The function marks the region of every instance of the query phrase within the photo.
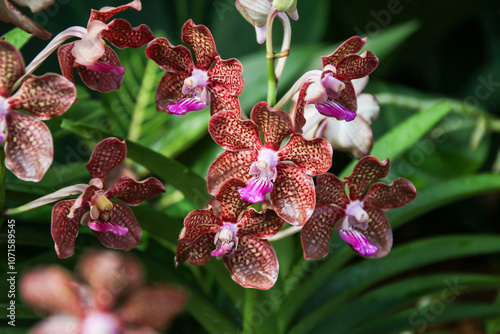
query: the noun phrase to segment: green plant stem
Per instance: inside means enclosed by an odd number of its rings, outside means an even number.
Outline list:
[[[252,334],[253,332],[252,319],[254,312],[254,303],[256,291],[254,290],[256,289],[248,288],[245,291],[245,301],[243,319],[243,329],[242,334]]]
[[[268,80],[268,84],[267,101],[270,106],[274,106],[276,104],[277,86],[277,80],[275,70],[275,57],[273,49],[272,34],[274,18],[275,18],[277,11],[275,9],[270,11],[267,18],[266,33],[266,63]]]
[[[3,212],[5,204],[5,190],[6,176],[5,157],[5,153],[3,149],[1,149],[0,152],[0,212]],[[5,218],[5,216],[4,215],[0,215],[0,227],[1,227]]]

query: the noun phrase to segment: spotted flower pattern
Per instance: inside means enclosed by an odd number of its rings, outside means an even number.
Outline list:
[[[104,185],[111,170],[125,160],[126,154],[126,143],[116,138],[109,138],[98,143],[93,152],[89,162],[86,166],[90,173],[92,178],[88,186],[76,200],[69,200],[58,202],[54,207],[52,213],[52,223],[51,230],[55,245],[56,252],[61,259],[73,255],[75,240],[77,236],[79,223],[83,225],[88,225],[93,232],[103,245],[110,248],[129,250],[138,246],[142,232],[140,227],[128,205],[134,206],[165,191],[164,187],[158,179],[152,177],[139,182],[135,181],[129,177],[123,176],[116,184],[105,191]],[[113,197],[123,202],[110,201]]]
[[[412,201],[416,196],[416,190],[411,182],[403,178],[399,178],[389,185],[379,182],[369,185],[375,180],[386,177],[390,168],[389,159],[380,162],[374,157],[368,156],[361,159],[356,165],[352,173],[345,181],[341,181],[334,175],[328,173],[317,177],[316,196],[317,201],[315,211],[301,231],[301,236],[305,259],[320,259],[328,254],[328,245],[334,226],[338,230],[343,240],[348,243],[355,252],[362,256],[372,258],[379,258],[387,255],[392,247],[392,230],[384,211],[403,206]],[[346,183],[350,194],[346,194]]]
[[[215,214],[213,209],[197,210],[190,213],[184,221],[184,227],[180,235],[176,255],[176,265],[185,261],[194,265],[203,265],[213,257],[223,260],[234,281],[242,286],[265,290],[273,286],[278,276],[279,267],[275,252],[267,239],[279,231],[285,223],[274,211],[270,210],[259,213],[252,209],[245,209],[251,204],[242,199],[237,190],[246,185],[242,180],[233,178],[224,183],[220,188],[216,196],[221,205],[222,212],[220,217]]]
[[[157,111],[180,115],[190,111],[203,109],[206,105],[210,105],[212,115],[222,110],[239,110],[238,95],[242,92],[244,83],[241,63],[235,59],[221,60],[216,50],[215,42],[208,28],[202,25],[195,25],[191,19],[184,24],[182,31],[182,41],[193,49],[196,59],[196,64],[194,64],[189,50],[184,46],[174,46],[165,38],[158,38],[149,43],[146,49],[146,56],[156,62],[165,72],[157,88],[155,98]]]
[[[220,112],[212,117],[209,124],[209,131],[213,139],[227,151],[218,157],[209,168],[207,176],[208,191],[212,194],[218,192],[221,185],[228,179],[232,177],[242,178],[247,183],[247,187],[238,190],[242,197],[249,202],[255,203],[263,201],[266,194],[270,193],[272,204],[278,215],[293,225],[303,225],[312,214],[315,206],[314,184],[311,176],[325,173],[330,168],[332,161],[332,149],[330,144],[322,138],[307,140],[299,134],[294,133],[290,117],[285,112],[278,110],[272,110],[266,102],[260,102],[252,109],[251,120],[241,121],[234,112],[228,111]],[[263,130],[265,140],[263,145],[260,139],[258,125]],[[292,135],[286,145],[280,148],[285,138]]]
[[[24,61],[19,51],[12,44],[0,39],[0,142],[5,141],[5,166],[14,173],[19,179],[37,182],[41,180],[53,161],[53,143],[50,129],[39,120],[46,120],[64,113],[72,104],[76,97],[76,90],[74,84],[60,75],[48,74],[38,77],[29,75],[24,78],[20,87],[15,93],[11,95],[14,85],[25,73]],[[29,116],[14,110],[24,110],[32,116]]]

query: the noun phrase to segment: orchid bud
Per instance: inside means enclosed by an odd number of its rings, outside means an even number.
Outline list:
[[[282,12],[286,12],[293,20],[297,20],[298,19],[297,6],[297,0],[273,0],[272,4],[278,11]]]

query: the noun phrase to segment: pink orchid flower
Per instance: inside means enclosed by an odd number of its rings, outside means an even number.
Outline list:
[[[238,95],[242,92],[244,84],[241,64],[237,59],[222,60],[217,53],[215,43],[209,29],[202,25],[195,25],[192,20],[187,20],[182,29],[182,41],[193,49],[196,59],[196,66],[193,62],[190,51],[184,46],[174,46],[165,38],[158,38],[149,43],[146,49],[146,56],[158,64],[160,68],[166,71],[161,80],[156,91],[155,100],[158,111],[172,114],[181,115],[191,111],[203,109],[207,105],[211,105],[211,113],[214,114],[222,110],[239,110]]]
[[[240,179],[233,178],[224,183],[220,188],[216,196],[222,207],[222,212],[220,217],[214,214],[213,209],[197,210],[190,213],[184,220],[184,227],[180,235],[176,255],[176,266],[180,263],[185,261],[194,265],[203,265],[213,257],[223,260],[234,281],[244,287],[249,287],[264,290],[271,288],[277,280],[279,268],[277,257],[270,243],[266,239],[272,236],[280,230],[285,223],[273,210],[267,210],[261,214],[252,209],[245,210],[251,204],[242,199],[237,191],[246,184]]]
[[[416,198],[416,189],[410,181],[400,178],[389,185],[379,182],[369,186],[375,180],[386,177],[390,168],[389,159],[379,162],[375,157],[367,156],[358,161],[352,173],[345,181],[341,181],[334,175],[329,173],[318,176],[316,190],[316,208],[313,214],[301,231],[301,235],[305,258],[318,260],[328,254],[328,245],[334,226],[339,232],[341,237],[359,255],[371,258],[379,258],[387,255],[392,247],[392,231],[388,219],[383,211],[404,206]],[[349,190],[348,196],[345,189],[346,183]]]

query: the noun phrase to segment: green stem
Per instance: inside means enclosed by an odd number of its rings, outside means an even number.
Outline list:
[[[252,334],[253,332],[252,320],[254,313],[254,305],[256,290],[251,288],[247,288],[245,291],[245,301],[243,319],[243,329],[242,334]]]
[[[266,32],[266,60],[268,79],[268,86],[267,101],[270,106],[274,106],[276,104],[277,86],[277,80],[275,70],[275,57],[273,49],[272,34],[274,17],[276,16],[278,10],[274,9],[269,12],[267,19]]]
[[[5,157],[5,153],[3,149],[3,147],[0,151],[0,213],[3,212],[5,204],[5,192],[6,176]],[[0,227],[1,227],[5,218],[5,216],[4,215],[0,215]]]

